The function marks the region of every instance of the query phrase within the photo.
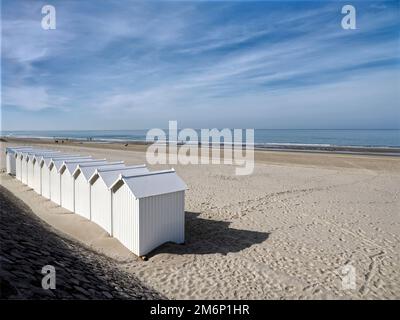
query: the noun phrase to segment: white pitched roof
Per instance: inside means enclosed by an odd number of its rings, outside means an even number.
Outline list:
[[[56,153],[48,155],[49,154],[35,154],[33,158],[34,159],[39,162],[45,157],[57,156],[61,154],[60,152],[56,152]]]
[[[52,150],[36,149],[33,149],[29,150],[20,150],[16,151],[16,154],[23,157],[25,159],[31,155],[40,154],[45,154],[55,152]]]
[[[88,162],[83,162],[65,161],[61,167],[60,170],[64,167],[65,167],[68,172],[68,173],[72,175],[80,166],[85,166],[87,165],[92,166],[96,165],[98,166],[103,164],[107,164],[108,163],[105,158],[104,160],[100,160],[93,162],[86,163]]]
[[[18,151],[28,150],[32,150],[32,147],[30,146],[18,146],[14,147],[6,147],[6,154],[9,153],[15,154]]]
[[[37,155],[35,156],[36,160],[40,163],[46,160],[48,160],[48,164],[52,159],[60,158],[65,157],[63,158],[70,157],[83,157],[80,155],[66,154],[60,153],[56,153],[58,154],[51,155],[45,154],[47,155]]]
[[[90,182],[95,175],[99,175],[99,177],[103,180],[107,187],[108,188],[110,188],[116,180],[117,179],[122,175],[130,176],[133,175],[139,174],[144,174],[149,172],[145,165],[138,165],[136,166],[129,166],[122,168],[118,168],[110,169],[100,168],[93,173],[89,180]]]
[[[122,180],[128,187],[136,198],[143,198],[158,195],[180,191],[183,191],[187,189],[186,185],[180,177],[176,174],[175,170],[171,170],[159,171],[147,173],[142,175],[126,176],[122,175],[119,180],[115,181],[111,187],[115,186],[117,182]]]
[[[87,181],[88,181],[94,172],[99,168],[106,168],[110,169],[112,168],[116,169],[117,168],[121,168],[125,167],[124,163],[123,161],[119,161],[117,162],[106,162],[103,164],[83,164],[76,168],[73,173],[74,174],[79,170],[80,170],[86,180]]]
[[[99,159],[85,158],[79,159],[81,158],[76,158],[74,159],[66,159],[58,161],[59,160],[55,160],[54,163],[57,170],[59,173],[60,169],[64,166],[64,164],[70,163],[68,164],[73,164],[77,165],[81,163],[85,163],[88,162],[92,163],[96,163],[100,164],[106,162],[106,159]]]
[[[54,151],[50,152],[33,152],[31,153],[26,157],[28,161],[32,161],[37,157],[41,156],[46,155],[52,156],[53,155],[55,156],[61,153],[58,151]]]
[[[24,155],[26,153],[35,149],[17,149],[19,150],[14,150],[15,157]]]
[[[93,159],[89,156],[87,157],[67,157],[55,158],[51,158],[48,163],[49,168],[53,162],[53,164],[58,172],[59,169],[62,165],[65,160],[89,160]],[[47,163],[47,160],[44,161]]]
[[[43,161],[46,166],[50,166],[50,163],[54,160],[74,159],[89,159],[92,157],[90,156],[82,156],[72,155],[64,154],[66,155],[61,155],[45,157],[42,158],[41,162]]]
[[[32,160],[35,155],[47,155],[45,154],[51,155],[56,153],[58,153],[53,151],[49,151],[33,150],[35,151],[31,151],[24,153],[23,154],[24,158],[22,158],[26,161]]]

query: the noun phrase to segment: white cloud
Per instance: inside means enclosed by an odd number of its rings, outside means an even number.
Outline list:
[[[22,87],[5,87],[3,90],[3,104],[6,106],[14,106],[25,110],[32,111],[37,111],[45,109],[50,107],[50,99],[48,94],[45,88],[39,87],[24,86]]]
[[[68,109],[67,105],[68,99],[53,94],[49,94],[49,90],[45,87],[41,86],[4,86],[2,94],[2,102],[3,106],[7,107],[16,108],[26,111],[41,111],[50,108],[54,108],[66,110]]]
[[[72,110],[83,110],[88,114],[92,113],[107,120],[109,116],[118,118],[142,116],[152,118],[180,115],[196,114],[197,121],[206,121],[214,108],[228,113],[231,105],[231,115],[224,119],[247,118],[258,119],[258,111],[266,105],[280,107],[282,116],[297,103],[305,109],[308,95],[320,98],[323,105],[323,93],[330,97],[333,91],[325,90],[325,85],[340,86],[345,83],[349,86],[371,79],[369,75],[380,69],[356,68],[363,64],[384,62],[398,57],[398,39],[393,40],[393,33],[373,41],[368,36],[397,23],[399,12],[364,10],[357,21],[358,30],[344,31],[340,26],[340,6],[319,4],[316,9],[292,10],[289,5],[283,9],[272,10],[250,16],[246,22],[239,13],[238,20],[232,18],[231,3],[206,4],[186,3],[150,3],[136,2],[132,5],[113,2],[107,10],[98,10],[88,2],[63,2],[56,6],[58,15],[57,31],[43,31],[40,26],[40,14],[37,20],[28,5],[18,17],[6,16],[3,20],[3,57],[15,68],[5,74],[3,104],[39,113],[46,108],[65,108],[68,100]],[[347,103],[356,104],[356,94],[342,89],[350,98]],[[379,86],[379,91],[369,90],[378,94],[384,90]],[[251,106],[250,111],[243,111],[244,106]],[[261,37],[265,37],[265,41],[257,41]],[[333,17],[337,11],[337,22]],[[198,111],[203,110],[203,117]]]

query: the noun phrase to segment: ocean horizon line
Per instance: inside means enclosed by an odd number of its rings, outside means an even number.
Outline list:
[[[275,146],[303,146],[326,147],[377,147],[400,148],[400,129],[386,129],[382,130],[372,129],[296,129],[255,129],[253,142],[254,146],[262,147]],[[87,141],[98,142],[152,142],[147,140],[147,129],[138,129],[134,130],[43,130],[31,131],[27,130],[19,131],[1,131],[1,136],[5,138],[46,139]],[[182,144],[187,139],[183,139],[169,135],[168,129],[163,129],[165,133],[165,137],[157,137],[161,140],[175,141]],[[192,139],[194,143],[199,142],[203,144],[212,141],[209,136],[203,137],[201,134],[201,129],[194,129],[197,134],[197,139]],[[221,137],[221,143],[225,144]],[[245,136],[244,129],[242,135]]]
[[[369,130],[374,131],[400,131],[400,128],[248,128],[226,127],[212,127],[208,128],[190,128],[195,130],[208,129],[231,129],[239,129],[246,130],[244,129],[263,130],[273,130],[298,131],[302,130],[327,131],[331,130],[340,131],[365,131]],[[37,129],[12,130],[0,130],[0,133],[5,132],[84,132],[107,131],[141,131],[155,129],[153,128],[144,128],[142,129],[51,129],[47,130]],[[178,127],[178,130],[188,128],[190,127]],[[168,128],[159,128],[163,130],[168,130]]]

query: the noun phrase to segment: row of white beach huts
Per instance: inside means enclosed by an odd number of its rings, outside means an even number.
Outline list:
[[[105,159],[94,159],[90,156],[68,154],[57,151],[40,149],[29,147],[7,147],[6,152],[6,161],[7,173],[14,176],[24,184],[34,189],[36,193],[73,212],[96,223],[111,235],[116,238],[127,248],[138,256],[144,256],[157,247],[166,242],[184,243],[185,223],[184,206],[186,185],[173,169],[169,170],[150,172],[145,165],[126,166],[123,161],[109,162]]]

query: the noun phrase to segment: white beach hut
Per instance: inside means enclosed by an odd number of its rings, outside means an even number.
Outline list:
[[[20,155],[21,167],[21,182],[25,184],[28,184],[28,159],[30,155],[36,153],[34,152],[41,153],[45,153],[54,152],[51,150],[35,149],[31,149],[33,150],[18,152],[19,153],[16,153]]]
[[[82,166],[78,166],[73,174],[75,181],[74,195],[75,203],[75,213],[80,215],[90,220],[91,218],[91,203],[90,199],[91,193],[91,187],[89,183],[89,179],[98,167]],[[120,169],[125,168],[125,164],[122,163],[118,164],[114,164],[110,166],[102,166],[103,169]]]
[[[185,191],[187,187],[183,181],[177,175],[174,170],[161,171],[148,173],[142,175],[126,176],[121,175],[111,186],[112,194],[112,206],[113,218],[112,233],[121,243],[138,256],[143,256],[162,244],[169,241],[177,243],[184,243],[184,203]]]
[[[23,157],[22,152],[24,151],[16,151],[15,154],[16,176],[17,180],[22,181],[22,159]]]
[[[16,167],[17,165],[16,171],[17,169],[17,177],[22,183],[26,184],[27,178],[27,167],[26,163],[25,158],[27,155],[26,151],[19,151],[18,153],[17,151]]]
[[[33,191],[34,189],[36,193],[41,194],[42,180],[42,171],[40,165],[41,160],[45,157],[51,157],[51,155],[46,155],[40,154],[42,155],[35,154],[33,157],[32,161],[33,169],[33,174],[32,185]],[[63,153],[60,152],[56,152],[58,153],[54,153],[54,155],[58,156]]]
[[[90,202],[91,220],[100,226],[112,236],[112,195],[110,187],[120,175],[131,176],[137,174],[144,174],[149,172],[145,165],[138,165],[136,166],[129,166],[122,169],[118,168],[98,168],[89,179],[90,189]]]
[[[83,157],[81,158],[77,157],[79,158],[61,159],[53,159],[50,163],[48,167],[49,168],[50,194],[50,200],[55,203],[59,205],[61,205],[61,181],[59,169],[60,169],[64,162],[69,160],[74,161],[84,162],[91,161],[98,161],[100,160],[95,160],[89,157]],[[100,161],[104,161],[102,158]]]
[[[6,147],[6,172],[11,175],[16,175],[16,155],[17,151],[23,151],[32,150],[32,147],[28,146],[24,146],[26,147]]]
[[[53,157],[43,157],[41,161],[40,159],[39,165],[41,168],[41,195],[46,198],[50,200],[50,186],[51,182],[50,175],[50,164],[51,164],[53,160],[57,160],[57,159],[61,160],[76,159],[88,159],[92,158],[90,156],[86,156],[66,155],[60,155],[56,157],[52,156]]]
[[[42,184],[43,178],[44,164],[44,160],[47,159],[57,158],[64,157],[78,157],[79,155],[66,154],[60,153],[55,154],[57,155],[35,155],[34,159],[33,160],[34,173],[33,182],[33,188],[35,192],[41,195],[42,193]]]
[[[32,188],[34,187],[35,181],[35,167],[36,157],[43,155],[56,155],[61,153],[58,151],[52,151],[50,152],[35,152],[29,153],[26,159],[27,163],[27,185]]]
[[[75,211],[75,192],[74,194],[75,186],[75,180],[73,174],[77,168],[89,168],[94,172],[96,168],[104,166],[116,166],[123,165],[123,161],[113,162],[112,163],[105,161],[97,162],[79,163],[72,161],[65,161],[60,169],[61,185],[61,206],[73,212]]]

